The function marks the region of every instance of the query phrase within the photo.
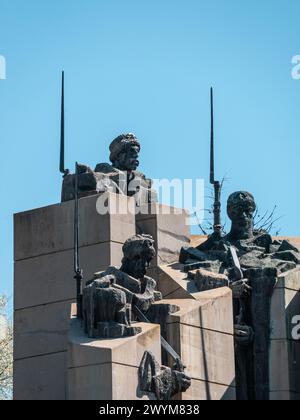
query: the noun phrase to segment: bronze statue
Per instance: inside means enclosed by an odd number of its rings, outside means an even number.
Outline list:
[[[256,206],[253,195],[247,192],[240,191],[230,195],[228,199],[227,206],[227,213],[232,223],[231,230],[227,237],[228,241],[233,242],[240,240],[251,239],[254,237],[253,217],[256,209]]]
[[[151,278],[146,276],[146,272],[149,265],[155,255],[154,242],[150,236],[144,235],[139,235],[127,240],[123,247],[124,256],[121,268],[109,267],[106,271],[95,274],[93,280],[89,282],[83,290],[83,316],[85,328],[90,337],[97,338],[102,338],[132,335],[136,333],[135,328],[129,328],[134,317],[134,310],[137,306],[143,313],[147,313],[151,306],[154,302],[162,299],[161,294],[155,290],[156,286],[156,282]],[[122,325],[122,327],[115,326],[116,323]],[[102,332],[105,327],[105,337]]]
[[[230,195],[227,204],[227,212],[232,223],[230,233],[219,238],[214,233],[203,243],[196,248],[185,248],[181,249],[180,262],[184,265],[184,269],[195,282],[200,291],[218,287],[229,286],[233,292],[236,353],[237,389],[238,399],[265,400],[269,398],[269,376],[268,372],[270,329],[270,303],[272,294],[278,275],[295,268],[300,262],[300,256],[299,251],[287,241],[273,240],[268,232],[254,229],[254,215],[256,204],[252,194],[244,191],[239,191]]]
[[[90,195],[98,194],[109,191],[133,197],[135,197],[137,206],[139,206],[157,201],[157,197],[152,188],[152,181],[146,178],[145,175],[137,171],[139,164],[139,155],[141,148],[139,141],[133,133],[119,135],[110,145],[110,158],[111,164],[105,163],[98,163],[94,171],[89,166],[79,165],[79,177],[78,182],[79,194],[79,198]],[[73,200],[75,196],[75,184],[74,175],[67,173],[64,177],[62,191],[62,202],[66,201]]]
[[[149,352],[145,352],[139,368],[139,386],[141,391],[146,394],[154,394],[155,398],[160,401],[169,401],[172,397],[181,392],[185,392],[191,385],[191,378],[184,373],[184,370],[178,370],[178,366],[175,364],[173,368],[162,366],[157,362],[154,355]]]
[[[83,290],[82,305],[82,313],[85,332],[90,338],[107,339],[121,338],[139,334],[141,330],[134,321],[161,323],[164,327],[166,319],[170,313],[176,312],[178,308],[168,304],[152,305],[163,298],[156,290],[156,281],[146,275],[146,271],[155,255],[154,240],[150,235],[137,235],[127,240],[123,247],[124,255],[121,268],[110,267],[104,272],[96,273],[93,280],[88,282]],[[144,357],[140,367],[141,391],[146,392],[153,392],[159,400],[169,398],[179,392],[183,392],[188,389],[191,384],[191,380],[184,372],[184,367],[179,357],[162,336],[161,338],[162,347],[173,357],[175,364],[173,368],[160,367],[150,354]],[[148,372],[153,373],[153,378],[149,377]]]

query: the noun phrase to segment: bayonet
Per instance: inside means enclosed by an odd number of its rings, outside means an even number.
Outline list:
[[[175,362],[175,364],[179,371],[183,372],[184,371],[184,367],[181,358],[169,343],[161,336],[161,344],[164,350],[172,357]],[[134,306],[134,311],[136,315],[140,322],[151,323],[151,322],[141,310],[136,306]]]
[[[222,229],[221,220],[221,183],[215,180],[215,164],[214,141],[214,100],[213,89],[212,87],[210,92],[211,112],[211,128],[210,151],[210,182],[214,187],[214,210],[213,208],[214,220],[213,228],[215,239],[221,239],[221,233]]]
[[[76,281],[76,290],[77,312],[77,318],[83,318],[82,305],[82,291],[83,271],[80,267],[79,252],[79,201],[78,186],[79,170],[79,166],[76,161],[75,176],[75,190],[74,213],[74,268],[75,274],[74,278]]]
[[[62,73],[62,77],[61,98],[61,121],[60,142],[60,166],[59,168],[64,177],[69,174],[69,170],[65,168],[65,111],[64,90],[64,70]]]
[[[230,246],[230,251],[233,263],[235,275],[235,280],[238,281],[243,279],[244,277],[243,272],[241,267],[240,262],[238,257],[236,248],[234,246]]]

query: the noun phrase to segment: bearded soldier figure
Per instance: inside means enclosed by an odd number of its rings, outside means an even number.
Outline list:
[[[111,164],[105,163],[97,164],[95,170],[85,165],[78,165],[78,190],[79,198],[92,195],[103,193],[108,191],[125,195],[135,197],[137,206],[158,201],[156,194],[152,189],[152,181],[143,174],[137,170],[139,166],[139,154],[141,149],[141,145],[133,133],[119,135],[110,145],[110,158]],[[62,202],[75,199],[75,176],[72,174],[66,174],[64,178],[62,190]]]

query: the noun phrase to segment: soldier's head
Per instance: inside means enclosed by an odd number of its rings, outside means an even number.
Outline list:
[[[138,168],[139,164],[139,160],[138,160],[141,147],[139,142],[134,134],[128,133],[130,134],[123,134],[119,136],[111,143],[110,148],[110,159],[114,167],[122,171],[127,171],[129,172],[134,171]]]
[[[137,279],[142,279],[146,275],[147,269],[155,256],[156,252],[154,246],[154,242],[153,238],[149,235],[138,235],[131,238],[126,241],[123,247],[123,252],[124,256],[122,262],[122,266],[121,270],[125,272],[131,276]]]
[[[253,237],[253,218],[256,208],[256,204],[253,196],[251,193],[243,191],[239,191],[230,195],[227,204],[227,212],[229,217],[232,222],[232,226],[230,235],[233,240],[249,239]]]

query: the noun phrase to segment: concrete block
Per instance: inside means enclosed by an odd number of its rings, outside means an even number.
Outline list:
[[[287,340],[272,340],[270,346],[270,392],[283,390],[288,391],[290,390],[289,363],[289,351],[288,344]]]
[[[33,210],[27,212],[16,214],[14,217],[15,252],[14,250],[15,261],[47,254],[57,252],[73,249],[74,243],[74,201],[68,202]],[[87,246],[110,241],[123,243],[129,237],[135,234],[135,218],[133,213],[116,214],[100,215],[97,211],[97,202],[100,196],[91,196],[79,199],[80,217],[80,246]],[[127,206],[134,202],[133,199],[116,194],[108,193],[102,197],[106,197],[108,207],[113,207],[121,202],[122,206]]]
[[[270,401],[290,401],[291,399],[291,395],[289,391],[273,391],[271,392],[270,393]]]
[[[300,341],[288,340],[288,344],[289,364],[289,368],[290,388],[291,392],[293,392],[300,393]]]
[[[76,295],[76,286],[74,278],[74,254],[73,250],[70,250],[57,253],[49,254],[15,262],[14,301],[15,310],[66,300],[74,299]],[[120,266],[122,258],[122,244],[116,243],[108,242],[87,247],[80,248],[80,263],[83,269],[85,280],[90,280],[95,272],[106,269],[110,265]]]
[[[300,399],[300,393],[298,393],[287,391],[273,391],[275,392],[270,392],[270,400],[273,401],[299,401]]]
[[[190,241],[190,234],[189,217],[187,211],[155,203],[152,206],[150,212],[148,212],[148,206],[142,208],[140,214],[137,214],[136,219],[137,233],[143,233],[152,235],[156,242],[157,246],[157,256],[154,265],[159,266],[157,265],[167,264],[178,261],[180,250],[182,246],[187,246]]]
[[[292,340],[292,331],[293,327],[292,320],[294,316],[300,314],[300,291],[284,288],[275,288],[272,296],[271,305],[271,339],[283,339]]]
[[[178,323],[204,329],[222,333],[233,336],[232,296],[230,288],[221,288],[199,293],[199,297],[197,300],[185,299],[166,299],[161,302],[164,303],[171,303],[179,307],[179,311],[169,316],[168,323]]]
[[[66,352],[62,352],[63,353],[49,354],[44,356],[36,357],[15,361],[14,366],[14,400],[66,400],[66,386],[65,382],[67,357]]]
[[[15,311],[15,338],[14,349],[15,369],[14,380],[18,399],[51,399],[58,394],[60,399],[65,399],[66,371],[62,369],[55,369],[56,380],[60,383],[57,390],[55,379],[52,380],[52,364],[42,364],[41,376],[33,361],[38,358],[37,363],[49,354],[66,351],[70,314],[70,305],[75,299],[76,290],[74,276],[74,202],[67,202],[15,215],[15,280],[14,289]],[[85,280],[90,280],[95,272],[104,270],[111,265],[120,266],[122,258],[122,245],[127,239],[135,234],[135,206],[134,199],[109,193],[102,196],[92,196],[80,199],[80,264],[84,271]],[[100,215],[97,208],[99,198],[105,200],[110,211],[110,215]],[[27,386],[26,390],[19,372],[27,372]],[[115,212],[114,206],[119,206]],[[59,390],[63,388],[64,394]]]
[[[180,355],[187,368],[187,373],[196,379],[208,382],[217,383],[230,386],[234,383],[235,379],[234,349],[233,342],[233,337],[229,335],[194,327],[189,325],[168,324],[168,341]]]
[[[68,342],[67,338],[72,301],[66,301],[64,302],[54,303],[15,311],[14,324],[14,358],[15,360],[52,353],[66,351]]]
[[[68,337],[69,345],[68,367],[72,368],[80,366],[97,365],[107,363],[125,364],[130,366],[139,367],[142,358],[146,349],[156,355],[160,359],[161,355],[160,340],[160,326],[152,324],[138,323],[142,329],[142,333],[132,337],[109,340],[98,340],[90,339],[84,334],[79,321],[76,319],[72,319]]]
[[[230,386],[234,386],[235,379],[234,345],[233,336],[232,303],[231,291],[226,288],[222,288],[211,291],[202,293],[203,297],[201,300],[181,299],[170,300],[166,299],[161,302],[176,305],[181,309],[177,312],[170,315],[167,320],[167,340],[170,344],[181,357],[183,362],[187,368],[187,372],[193,379],[222,385],[226,387]]]
[[[187,274],[183,270],[183,266],[178,263],[172,263],[174,264],[165,265],[158,267],[158,272],[157,285],[158,289],[162,294],[164,298],[169,299],[195,299],[194,294],[199,292],[194,281],[187,278]]]
[[[80,327],[80,322],[74,318],[71,323],[69,338],[68,359],[68,399],[73,400],[129,400],[148,399],[139,391],[138,376],[138,369],[145,351],[151,351],[160,363],[161,358],[160,327],[157,325],[138,323],[142,328],[142,333],[138,334],[137,336],[112,340],[91,340],[86,337]]]
[[[298,291],[300,290],[300,269],[299,267],[294,270],[292,270],[286,273],[281,274],[279,277],[276,285],[275,288],[285,288],[293,290]]]
[[[227,401],[236,400],[236,388],[212,383],[198,380],[192,378],[192,385],[190,389],[176,397],[177,400],[188,401],[200,401],[198,400],[207,401]]]

